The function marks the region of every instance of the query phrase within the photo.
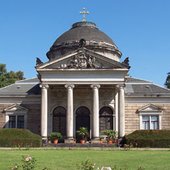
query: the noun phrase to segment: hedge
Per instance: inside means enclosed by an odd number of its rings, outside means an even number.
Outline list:
[[[13,128],[15,129],[0,129],[0,147],[40,147],[42,144],[42,140],[40,136],[35,134],[30,131],[26,129],[17,129]]]
[[[128,145],[132,145],[134,147],[143,147],[160,148],[169,148],[170,146],[170,130],[138,130],[126,136],[126,142]]]

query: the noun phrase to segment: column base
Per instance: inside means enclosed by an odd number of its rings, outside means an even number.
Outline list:
[[[75,140],[76,139],[71,138],[73,139],[66,139],[65,138],[64,143],[68,144],[72,144],[76,143]]]
[[[47,145],[48,141],[47,137],[42,137],[42,143],[43,147],[45,145]]]
[[[97,144],[100,143],[100,139],[99,138],[95,138],[91,140],[92,145],[93,144]]]

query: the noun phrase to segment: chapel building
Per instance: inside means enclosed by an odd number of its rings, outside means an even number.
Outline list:
[[[165,129],[170,130],[170,90],[156,85],[151,82],[131,77],[127,74],[130,68],[128,58],[121,62],[122,54],[114,42],[92,22],[82,21],[73,24],[71,28],[60,36],[56,40],[50,49],[47,53],[48,62],[43,63],[38,57],[36,63],[36,70],[38,74],[38,78],[26,79],[0,89],[0,128],[25,128],[30,130],[35,133],[40,134],[44,140],[54,131],[61,132],[64,137],[66,143],[72,143],[76,137],[76,131],[81,127],[86,127],[89,132],[91,142],[96,142],[100,139],[100,134],[103,130],[112,129],[116,131],[119,137],[123,137],[124,135],[140,129]]]

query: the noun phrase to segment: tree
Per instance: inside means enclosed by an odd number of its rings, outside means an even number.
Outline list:
[[[168,73],[166,74],[168,74],[166,79],[165,86],[170,89],[170,72]]]
[[[11,84],[15,83],[15,81],[19,80],[23,80],[24,78],[24,73],[21,71],[16,71],[18,72],[11,71],[7,72],[6,65],[4,64],[0,64],[0,88]]]
[[[6,67],[6,65],[4,64],[0,64],[0,75],[3,74],[7,72]]]

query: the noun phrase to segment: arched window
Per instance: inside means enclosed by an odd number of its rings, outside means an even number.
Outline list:
[[[100,131],[102,131],[108,129],[113,129],[113,110],[109,107],[104,106],[104,107],[101,108],[99,112],[100,127]]]
[[[76,130],[77,130],[81,127],[85,127],[89,130],[87,131],[90,131],[90,112],[88,108],[84,106],[79,107],[76,111]]]
[[[60,106],[59,106],[55,108],[53,112],[53,131],[56,131],[62,133],[63,136],[67,135],[66,134],[66,109],[64,107]]]

